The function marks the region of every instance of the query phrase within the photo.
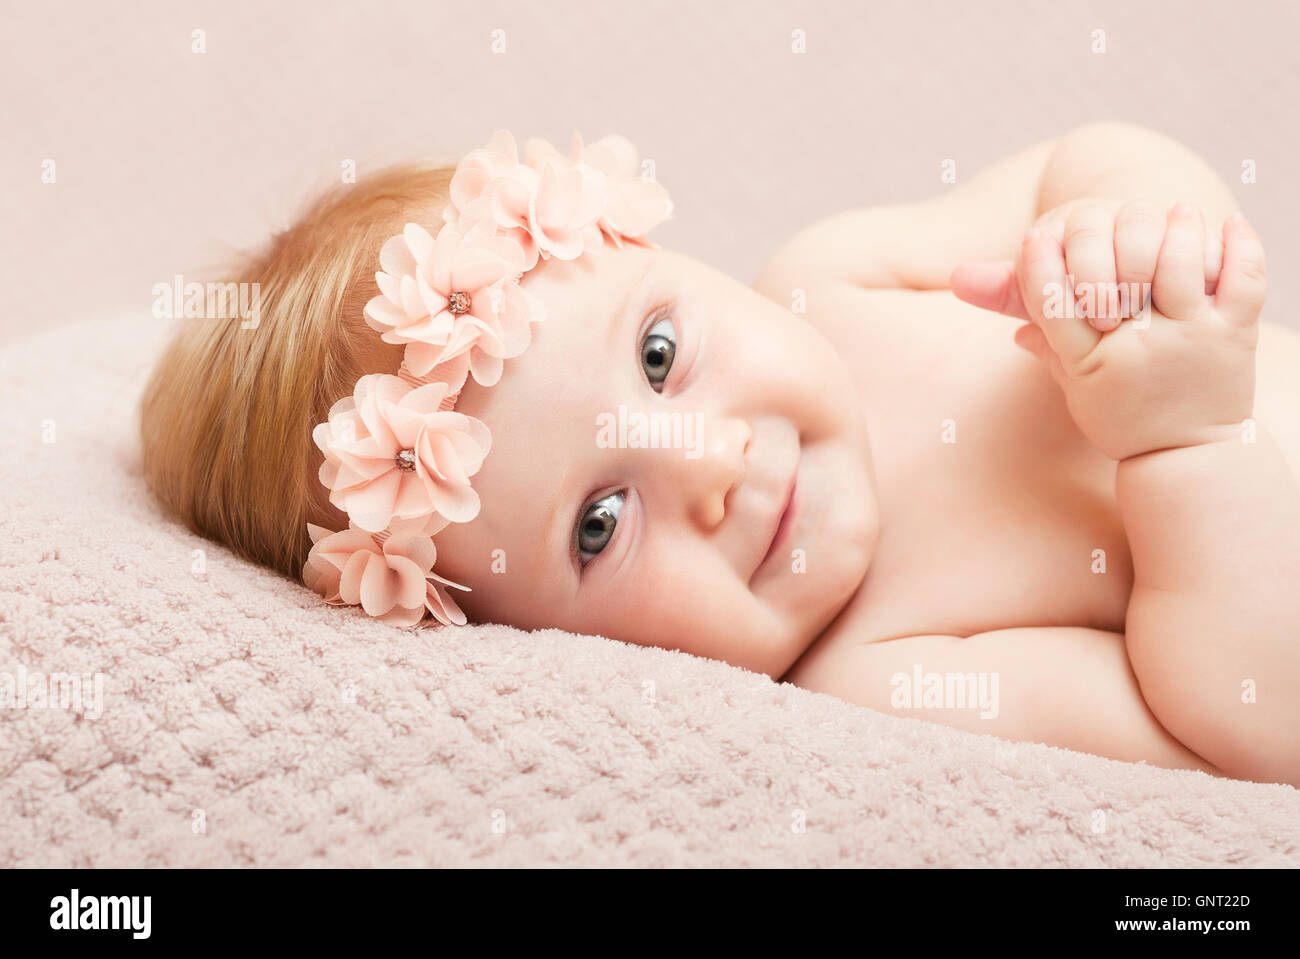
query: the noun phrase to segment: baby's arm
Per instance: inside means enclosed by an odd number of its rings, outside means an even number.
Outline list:
[[[1126,657],[1124,636],[1087,628],[1037,627],[996,630],[966,637],[933,635],[845,645],[832,655],[815,658],[784,677],[786,681],[874,709],[1021,742],[1036,742],[1132,762],[1144,761],[1167,768],[1196,769],[1222,775],[1169,734],[1148,709]],[[926,677],[937,677],[944,681],[943,695],[926,700]]]
[[[1177,205],[1157,230],[1145,206],[1133,203],[1096,236],[1116,236],[1107,276],[1089,276],[1097,250],[1078,237],[1064,245],[1041,229],[1028,231],[1017,268],[1021,301],[1030,321],[1016,333],[1017,343],[1037,354],[1062,389],[1074,421],[1095,446],[1118,462],[1117,498],[1132,552],[1135,579],[1125,628],[1129,656],[1150,709],[1179,740],[1229,775],[1300,784],[1300,489],[1281,452],[1263,426],[1252,421],[1257,320],[1266,292],[1266,269],[1261,242],[1244,220],[1232,217],[1223,227],[1223,266],[1214,297],[1203,292],[1204,221],[1191,205]],[[1143,314],[1103,333],[1060,305],[1073,294],[1069,280],[1110,283],[1143,263],[1154,267],[1150,302]]]
[[[1128,652],[1148,704],[1171,732],[1230,775],[1300,785],[1300,568],[1300,492],[1274,439],[1260,426],[1252,443],[1243,443],[1240,429],[1217,441],[1133,457],[1119,464],[1116,493],[1133,557],[1135,580],[1126,622]]]
[[[785,303],[792,287],[806,287],[810,276],[830,277],[873,289],[945,289],[953,266],[968,259],[1011,258],[1024,231],[1040,214],[1037,197],[1040,179],[1057,141],[1044,141],[1000,161],[940,195],[922,202],[855,209],[827,217],[795,233],[783,243],[755,280],[754,288]]]
[[[1000,161],[928,201],[851,210],[825,218],[797,232],[780,247],[755,280],[755,288],[781,302],[788,302],[791,288],[807,286],[809,276],[826,276],[874,289],[947,289],[953,269],[967,260],[1014,260],[1025,230],[1042,217],[1081,198],[1126,199],[1142,196],[1166,207],[1181,199],[1198,204],[1205,212],[1214,237],[1225,218],[1238,209],[1229,189],[1207,164],[1186,147],[1158,133],[1124,123],[1099,123],[1082,126],[1062,137],[1037,144]]]

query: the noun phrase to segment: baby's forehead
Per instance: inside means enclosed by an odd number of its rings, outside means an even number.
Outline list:
[[[486,389],[468,379],[456,410],[485,420],[496,436],[498,421],[516,419],[531,410],[541,415],[563,399],[581,399],[586,386],[594,386],[616,357],[634,352],[635,324],[621,336],[631,317],[628,312],[663,266],[655,250],[628,246],[621,249],[606,248],[573,261],[548,260],[526,274],[520,284],[539,304],[544,318],[531,326],[531,344],[521,355],[505,361],[500,381]]]
[[[552,326],[590,326],[610,318],[619,305],[626,301],[631,291],[651,266],[659,265],[663,252],[628,243],[622,248],[605,246],[568,261],[553,259],[541,263],[523,276],[519,284],[531,295],[540,299],[546,310],[547,324],[556,316],[560,320]]]

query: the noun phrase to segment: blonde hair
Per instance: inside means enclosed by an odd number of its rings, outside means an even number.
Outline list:
[[[317,475],[323,457],[310,436],[335,402],[351,394],[357,378],[368,373],[397,373],[404,347],[384,343],[363,319],[364,304],[379,292],[374,280],[381,245],[411,219],[435,230],[454,166],[408,165],[390,168],[320,197],[292,227],[274,236],[265,250],[249,259],[229,280],[259,284],[260,323],[244,330],[239,320],[184,319],[160,358],[141,399],[140,423],[145,479],[166,513],[193,531],[225,545],[239,555],[297,578],[311,546],[307,522],[334,530],[346,527],[346,516],[331,505]]]

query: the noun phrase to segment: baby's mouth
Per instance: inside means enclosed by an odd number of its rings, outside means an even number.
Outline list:
[[[797,515],[798,501],[797,493],[800,457],[797,457],[785,487],[785,491],[773,521],[773,530],[768,547],[755,571],[755,576],[762,572],[775,555],[781,551],[793,527]]]

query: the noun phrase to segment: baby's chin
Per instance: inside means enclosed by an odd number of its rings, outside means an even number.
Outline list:
[[[879,533],[880,516],[869,452],[865,447],[865,426],[858,437],[853,435],[805,447],[800,465],[791,527],[782,539],[780,553],[771,555],[750,586],[754,598],[788,626],[788,666],[813,643],[851,600],[865,579],[873,557]]]

